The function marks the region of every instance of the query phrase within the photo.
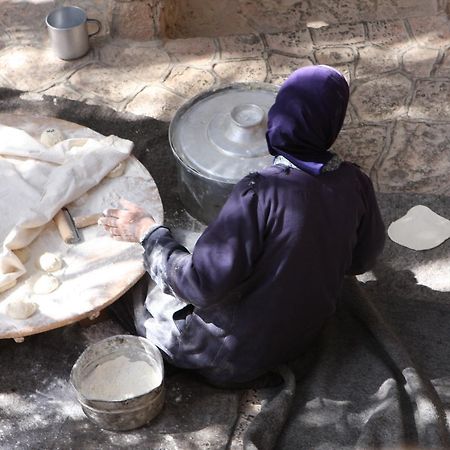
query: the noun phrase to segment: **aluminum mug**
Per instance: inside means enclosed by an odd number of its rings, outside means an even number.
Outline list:
[[[99,20],[87,18],[85,11],[79,7],[73,6],[66,6],[54,10],[47,15],[46,22],[52,47],[56,55],[63,60],[70,60],[79,58],[85,55],[89,50],[89,37],[93,36],[99,33],[101,29],[101,24]],[[89,33],[87,27],[88,22],[93,22],[97,24],[98,28],[94,33]]]

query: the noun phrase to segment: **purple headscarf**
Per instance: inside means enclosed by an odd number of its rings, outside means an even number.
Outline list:
[[[333,157],[333,153],[328,151],[339,134],[345,117],[349,96],[349,87],[343,75],[335,69],[328,66],[320,65],[301,68],[290,75],[280,88],[275,101],[268,114],[268,129],[266,135],[269,152],[275,156],[282,155],[296,166],[310,173],[319,174],[326,163]]]

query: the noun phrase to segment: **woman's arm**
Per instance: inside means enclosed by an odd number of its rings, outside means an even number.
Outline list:
[[[368,177],[363,175],[363,196],[365,207],[365,212],[362,218],[357,231],[357,243],[353,251],[352,260],[352,264],[347,274],[352,275],[362,274],[374,266],[377,258],[381,253],[383,249],[385,241],[385,228],[378,205],[372,183]]]
[[[135,205],[128,203],[127,210],[107,210],[100,222],[117,239],[139,241],[143,232],[144,262],[145,268],[164,292],[174,295],[198,307],[205,307],[218,302],[229,292],[234,289],[251,274],[255,262],[261,252],[264,227],[258,208],[258,198],[254,188],[255,184],[254,175],[249,175],[237,184],[215,221],[208,226],[197,242],[192,254],[175,240],[168,229],[162,226],[156,226],[154,220],[147,220],[150,215]],[[153,228],[149,234],[144,231]]]
[[[195,245],[192,255],[174,239],[167,228],[160,228],[151,233],[143,242],[145,266],[154,280],[167,286],[178,297],[198,307],[205,307],[221,301],[226,294],[235,288],[250,275],[262,248],[262,233],[258,212],[258,196],[251,187],[248,178],[237,184],[215,221],[208,226]]]

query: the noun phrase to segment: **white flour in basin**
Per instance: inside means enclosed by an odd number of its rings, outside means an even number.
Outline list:
[[[89,374],[83,382],[81,386],[81,391],[84,396],[90,399],[112,401],[118,401],[127,399],[147,393],[160,385],[161,381],[161,376],[154,368],[144,361],[132,361],[128,358],[124,356],[120,356],[96,367],[94,371]]]

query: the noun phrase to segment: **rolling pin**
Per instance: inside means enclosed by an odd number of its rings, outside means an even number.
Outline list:
[[[81,238],[78,230],[92,225],[97,224],[98,219],[103,215],[100,213],[73,218],[67,208],[62,208],[55,216],[53,219],[64,242],[68,244],[72,244],[80,242]]]
[[[73,220],[76,227],[78,229],[84,228],[92,225],[96,225],[98,222],[99,218],[103,216],[101,213],[96,213],[98,214],[95,214],[84,216],[75,217]]]

